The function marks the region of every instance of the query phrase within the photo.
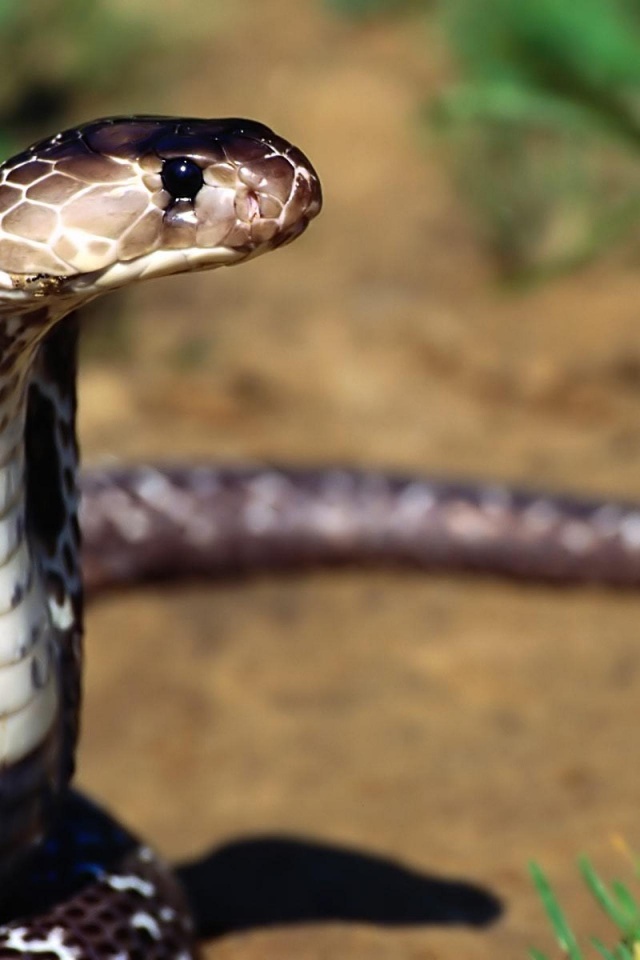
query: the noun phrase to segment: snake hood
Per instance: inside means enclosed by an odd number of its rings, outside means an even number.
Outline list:
[[[235,118],[215,120],[138,116],[94,121],[35,144],[0,167],[0,291],[16,300],[49,297],[84,300],[134,280],[237,263],[293,240],[322,208],[319,178],[302,152],[258,122]]]

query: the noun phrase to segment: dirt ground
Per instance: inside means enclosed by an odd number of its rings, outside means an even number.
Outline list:
[[[208,958],[439,958],[523,957],[532,943],[556,953],[525,867],[533,857],[546,867],[579,931],[607,934],[576,877],[575,856],[586,850],[607,875],[629,871],[619,840],[640,849],[634,731],[640,704],[640,596],[587,589],[559,591],[473,578],[392,574],[327,574],[141,591],[94,601],[90,609],[81,783],[175,861],[209,859],[210,922],[225,934],[208,942]],[[108,110],[255,115],[300,144],[318,167],[325,189],[326,211],[300,243],[235,271],[155,282],[132,291],[110,355],[89,350],[83,374],[81,428],[86,461],[174,458],[363,464],[508,480],[585,492],[640,496],[640,276],[638,249],[620,249],[596,265],[527,293],[501,288],[439,150],[420,138],[416,117],[420,102],[439,87],[448,69],[436,39],[410,21],[355,27],[331,18],[312,0],[238,0],[233,4],[190,3],[188,25],[172,0],[162,10],[190,51],[170,77],[161,71],[155,96],[137,104],[125,93]],[[432,921],[457,911],[463,920],[491,914],[491,901],[467,892],[460,903],[443,883],[429,888],[428,878],[469,884],[502,901],[503,914],[483,928]],[[139,0],[141,14],[158,9]]]

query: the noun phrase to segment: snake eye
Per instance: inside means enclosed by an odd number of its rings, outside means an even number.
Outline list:
[[[203,176],[201,168],[192,160],[188,158],[172,158],[164,162],[161,174],[162,182],[165,190],[176,200],[193,200],[203,185]]]

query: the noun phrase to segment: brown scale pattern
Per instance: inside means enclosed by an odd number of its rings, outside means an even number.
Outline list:
[[[299,213],[312,199],[312,186],[296,171],[307,162],[301,153],[261,125],[244,121],[169,120],[149,117],[132,122],[100,121],[41,142],[3,166],[0,172],[0,267],[10,274],[42,274],[61,277],[100,270],[115,262],[123,263],[159,250],[214,246],[223,243],[232,246],[286,241],[300,233]],[[185,217],[193,205],[174,202],[163,186],[160,172],[163,159],[187,155],[201,164],[205,186],[193,202],[196,218]],[[254,202],[260,206],[261,216],[254,219],[251,213]],[[279,153],[271,156],[265,146]]]

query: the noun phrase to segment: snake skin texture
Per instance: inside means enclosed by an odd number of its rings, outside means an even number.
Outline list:
[[[179,886],[161,860],[108,816],[71,792],[81,695],[83,593],[78,516],[78,447],[75,435],[78,308],[105,292],[146,278],[239,263],[293,241],[321,210],[319,179],[304,154],[261,124],[242,119],[209,120],[142,116],[102,119],[45,139],[0,166],[0,960],[19,957],[36,960],[186,960],[194,955],[191,919]]]
[[[140,844],[110,817],[81,796],[70,793],[47,840],[34,854],[23,882],[15,887],[4,907],[4,913],[22,917],[18,922],[7,923],[0,934],[0,958],[41,957],[75,960],[82,958],[120,957],[157,960],[167,957],[186,957],[193,953],[193,934],[188,907],[182,892],[167,866],[148,848]]]
[[[437,572],[465,571],[554,584],[598,583],[614,587],[640,586],[640,505],[513,489],[503,485],[462,483],[419,476],[400,476],[373,470],[288,468],[271,466],[169,466],[163,464],[89,470],[81,476],[84,583],[90,592],[149,580],[223,576],[279,570],[297,570],[325,565],[412,567]]]

